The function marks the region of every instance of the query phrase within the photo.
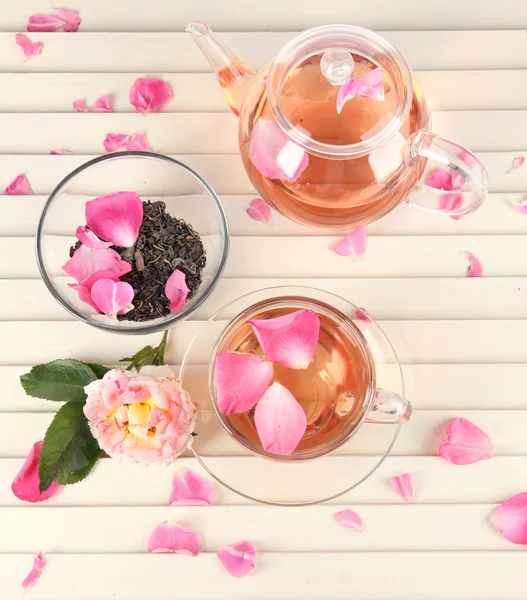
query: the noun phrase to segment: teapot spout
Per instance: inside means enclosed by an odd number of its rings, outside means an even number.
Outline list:
[[[190,33],[213,69],[231,110],[235,115],[239,116],[246,92],[257,76],[255,71],[241,62],[228,47],[224,45],[205,23],[198,21],[192,21],[186,28],[186,32]]]

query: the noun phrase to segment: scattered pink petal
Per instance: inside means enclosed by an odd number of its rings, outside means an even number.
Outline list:
[[[216,354],[214,375],[218,409],[224,414],[239,413],[246,412],[253,408],[265,392],[273,377],[273,367],[271,363],[255,355],[233,352]]]
[[[521,167],[524,165],[525,161],[526,160],[524,156],[520,156],[513,159],[512,164],[512,166],[508,172],[507,170],[507,174],[511,174],[515,172]]]
[[[451,211],[460,209],[463,205],[463,194],[442,194],[440,197],[439,209],[446,211]],[[454,220],[459,220],[461,217],[461,215],[454,215],[450,217]]]
[[[145,134],[118,134],[108,133],[103,143],[103,144],[107,152],[111,152],[123,150],[150,151],[152,150],[146,139]]]
[[[259,438],[265,451],[275,454],[284,455],[290,455],[297,447],[307,428],[307,418],[302,406],[298,403],[289,390],[275,381],[267,390],[256,406],[254,414],[254,420]]]
[[[78,112],[89,112],[89,108],[84,100],[75,100],[73,103],[73,108]]]
[[[25,195],[34,194],[28,179],[25,174],[19,174],[5,189],[3,194],[10,195]]]
[[[514,209],[521,214],[527,214],[527,195],[523,200],[519,201],[512,201],[511,199],[511,203]]]
[[[255,167],[266,177],[277,179],[284,179],[291,182],[296,181],[307,167],[309,162],[308,154],[299,146],[291,141],[278,125],[273,120],[260,118],[252,128],[249,146],[250,157]]]
[[[392,486],[396,493],[400,495],[406,502],[411,503],[414,501],[414,493],[411,480],[411,474],[407,473],[392,478]]]
[[[22,583],[23,590],[26,590],[34,586],[40,575],[45,565],[44,553],[39,552],[36,556],[33,561],[33,566],[31,570],[27,576]]]
[[[372,320],[367,311],[365,308],[360,307],[356,310],[355,314],[355,318],[362,321],[367,322],[371,322]]]
[[[88,227],[100,238],[117,246],[127,248],[133,246],[136,242],[143,219],[143,203],[135,192],[119,192],[99,197],[86,203],[86,218]]]
[[[467,271],[467,277],[481,277],[483,274],[483,269],[480,261],[473,253],[466,251],[461,253],[466,256],[470,263],[470,265]]]
[[[345,103],[356,96],[365,96],[380,101],[384,100],[384,91],[382,70],[377,67],[362,77],[350,79],[342,85],[338,93],[337,100],[337,112],[340,114]]]
[[[320,319],[313,310],[302,309],[276,318],[261,320],[252,320],[248,322],[253,328],[266,357],[270,361],[279,363],[295,369],[306,369],[313,359],[317,348],[320,328]]]
[[[175,473],[173,478],[172,491],[169,500],[170,505],[212,505],[212,485],[204,480],[191,470],[183,469],[181,473]]]
[[[91,291],[94,283],[100,279],[110,279],[113,281],[120,281],[117,274],[109,270],[99,270],[94,273],[84,280],[79,284],[68,284],[68,286],[77,291],[79,296],[80,300],[88,304],[98,312],[102,312],[91,296]]]
[[[254,558],[256,554],[256,548],[253,542],[245,540],[240,542],[221,547],[217,554],[218,558],[223,566],[229,574],[237,578],[244,577],[250,573],[255,567]]]
[[[132,267],[131,264],[123,260],[117,252],[109,248],[97,250],[81,245],[62,268],[62,270],[75,279],[78,283],[82,283],[92,275],[99,271],[104,270],[110,271],[119,277],[131,271]]]
[[[165,521],[156,527],[149,538],[148,545],[148,552],[153,553],[174,553],[192,556],[196,556],[201,553],[203,544],[202,539],[199,533],[188,530],[179,526],[173,521]]]
[[[479,428],[469,421],[463,418],[455,418],[450,423],[446,431],[447,437],[447,441],[442,441],[439,449],[439,453],[441,457],[450,462],[457,465],[463,465],[472,464],[483,460],[492,458],[494,454],[491,439]]]
[[[366,244],[367,226],[357,226],[347,236],[340,241],[334,249],[336,253],[342,256],[346,256],[363,257],[366,250]]]
[[[70,155],[74,153],[70,150],[64,149],[59,149],[57,150],[53,150],[49,153],[52,155]]]
[[[34,32],[38,31],[43,32],[53,32],[62,30],[65,32],[77,32],[81,23],[81,19],[77,11],[69,9],[57,9],[52,15],[38,14],[30,16],[27,28],[28,32]]]
[[[43,441],[39,441],[34,444],[21,469],[15,478],[11,486],[12,491],[16,497],[22,500],[30,502],[39,502],[48,499],[60,490],[61,486],[54,482],[51,485],[45,492],[40,493],[39,488],[40,481],[38,473],[38,465]]]
[[[170,312],[176,312],[182,308],[186,301],[190,290],[186,283],[186,275],[180,269],[175,269],[168,279],[165,285],[165,295],[170,301]]]
[[[172,98],[172,92],[167,82],[161,79],[156,79],[138,78],[131,86],[129,94],[129,101],[135,108],[137,112],[144,113],[152,113],[158,110]]]
[[[334,515],[335,519],[342,525],[347,528],[353,529],[356,531],[362,532],[364,530],[363,523],[361,518],[355,511],[348,509],[337,512]]]
[[[42,42],[32,42],[29,37],[21,33],[17,33],[15,37],[16,44],[21,48],[27,61],[30,57],[40,55],[42,48]]]
[[[499,533],[504,536],[507,540],[517,544],[527,545],[527,493],[521,493],[512,497],[496,508],[491,516],[490,520]]]
[[[96,99],[92,107],[92,112],[112,112],[113,110],[112,105],[113,99],[111,95],[105,95]]]
[[[264,223],[269,223],[271,219],[271,209],[269,205],[263,199],[259,198],[255,198],[250,202],[250,206],[246,210],[247,214],[254,220]]]
[[[133,309],[132,301],[134,296],[134,291],[130,283],[118,281],[116,282],[111,279],[98,279],[93,285],[91,291],[91,297],[93,301],[105,315],[112,319],[116,319],[118,315],[123,315]]]
[[[110,247],[112,245],[111,242],[105,242],[101,240],[88,228],[84,226],[79,226],[76,231],[76,236],[79,241],[86,246],[93,249],[102,249]]]
[[[452,169],[446,169],[440,168],[434,170],[429,177],[427,181],[427,185],[434,188],[448,191],[461,190],[466,180],[456,171]]]

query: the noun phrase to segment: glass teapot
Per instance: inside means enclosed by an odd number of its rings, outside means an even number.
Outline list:
[[[381,217],[403,200],[425,210],[451,216],[465,215],[477,209],[486,197],[488,184],[485,168],[468,150],[430,131],[430,119],[424,98],[404,57],[384,39],[370,30],[348,25],[321,26],[304,31],[284,46],[277,56],[258,73],[241,62],[203,22],[192,22],[187,27],[213,68],[232,111],[240,118],[239,137],[241,155],[248,175],[261,196],[286,217],[308,226],[343,229],[367,224]],[[446,169],[440,191],[422,182],[429,158]]]

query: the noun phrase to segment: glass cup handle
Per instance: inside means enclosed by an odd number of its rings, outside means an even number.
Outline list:
[[[407,422],[411,415],[412,411],[412,407],[409,401],[403,397],[395,393],[378,388],[375,393],[374,401],[366,417],[365,421],[369,423],[401,424]]]
[[[473,154],[461,146],[436,134],[430,133],[424,130],[420,130],[411,136],[405,149],[405,159],[408,165],[413,166],[413,163],[423,158],[432,159],[457,172],[465,181],[467,190],[439,190],[419,181],[410,191],[406,200],[409,204],[434,213],[451,216],[462,216],[475,211],[484,201],[488,192],[488,177],[484,166]],[[422,201],[426,197],[443,200],[444,209],[436,201],[436,206],[427,205]],[[431,190],[435,191],[431,195]]]

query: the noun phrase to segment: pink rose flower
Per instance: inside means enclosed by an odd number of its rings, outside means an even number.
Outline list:
[[[143,366],[138,373],[117,369],[110,371],[100,380],[91,383],[85,387],[87,399],[84,409],[92,433],[101,447],[110,457],[125,458],[144,463],[159,462],[174,459],[188,447],[196,420],[196,408],[171,369],[167,366]]]

